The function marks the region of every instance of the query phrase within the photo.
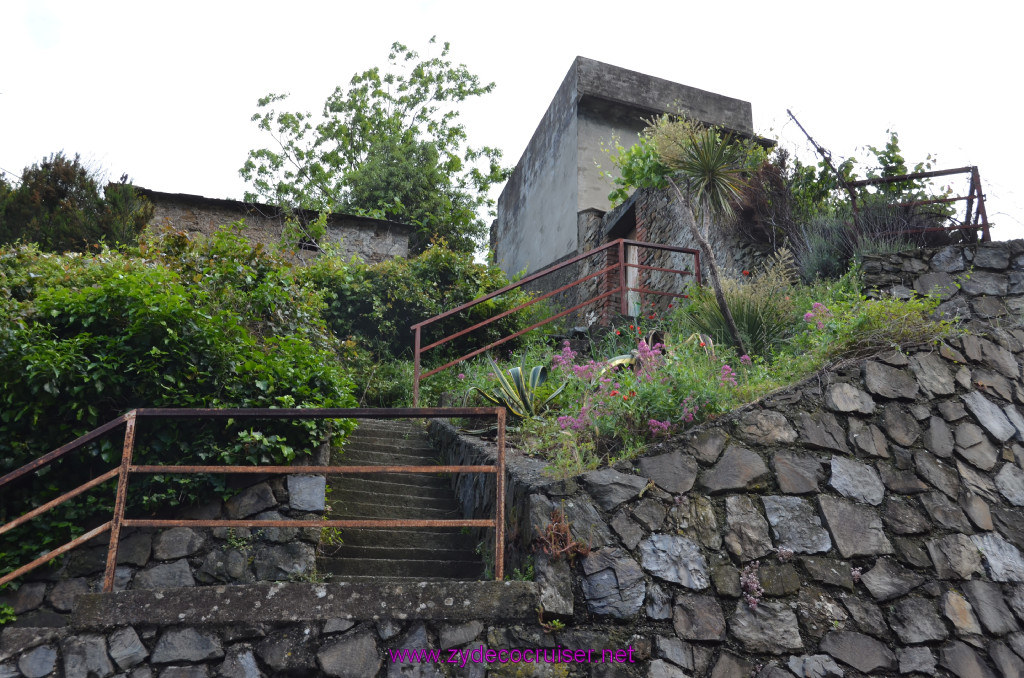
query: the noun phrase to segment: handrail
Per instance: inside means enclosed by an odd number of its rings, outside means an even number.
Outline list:
[[[622,314],[627,314],[628,292],[681,298],[682,294],[639,287],[628,287],[626,281],[626,269],[648,270],[694,276],[697,284],[701,284],[699,250],[627,239],[618,239],[555,264],[499,289],[409,327],[414,334],[414,368],[413,403],[418,406],[421,380],[518,337],[525,333],[598,301],[619,294]],[[563,310],[512,334],[508,335],[424,373],[421,367],[422,354],[430,350],[553,296],[602,275],[607,275],[609,280],[618,279],[618,285],[569,308]],[[550,276],[563,269],[609,250],[615,253],[616,261],[560,287],[533,298],[528,301],[422,347],[422,332],[427,326],[540,279]],[[688,254],[694,257],[693,271],[648,266],[628,263],[625,256],[625,247],[633,247]]]
[[[966,166],[954,169],[918,172],[889,177],[880,177],[849,182],[846,184],[854,197],[853,189],[894,183],[961,174],[970,174],[968,194],[949,198],[937,198],[894,203],[900,207],[912,207],[920,205],[958,202],[962,200],[966,201],[966,212],[963,222],[958,226],[907,229],[905,233],[921,233],[925,232],[982,229],[981,241],[986,242],[991,240],[990,227],[985,206],[985,198],[977,166]],[[855,214],[860,213],[855,198],[851,203]]]
[[[493,519],[433,520],[324,520],[316,522],[319,527],[493,527],[495,531],[495,580],[502,581],[504,574],[505,436],[506,409],[492,407],[468,408],[230,408],[216,409],[194,408],[139,408],[126,413],[61,447],[0,478],[0,487],[28,473],[32,472],[85,445],[123,424],[125,428],[121,460],[118,466],[33,510],[0,526],[0,535],[109,480],[117,478],[116,496],[111,520],[37,558],[0,578],[0,587],[105,532],[111,531],[104,575],[104,592],[112,592],[121,527],[295,527],[295,521],[277,520],[193,520],[125,519],[128,482],[131,474],[194,474],[198,473],[239,474],[299,474],[424,473],[494,473],[496,490],[495,514]],[[496,416],[498,463],[491,465],[382,466],[290,466],[138,465],[132,463],[135,441],[135,425],[139,418],[336,419],[364,419],[475,417]]]

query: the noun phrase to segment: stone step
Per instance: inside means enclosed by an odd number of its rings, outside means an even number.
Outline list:
[[[340,538],[345,546],[385,546],[397,548],[409,548],[472,551],[477,547],[478,539],[473,533],[463,533],[457,528],[446,529],[438,528],[347,528],[339,530]]]
[[[357,450],[350,450],[332,459],[332,464],[340,466],[355,465],[438,465],[437,452],[432,449],[420,453],[414,452],[393,452],[359,449]]]
[[[484,572],[484,564],[478,561],[420,560],[400,560],[345,558],[321,558],[318,562],[318,570],[325,574],[347,577],[354,576],[435,578],[456,579],[480,579]]]
[[[363,436],[357,437],[353,436],[348,438],[344,448],[346,452],[354,448],[367,449],[380,449],[386,451],[421,450],[434,450],[433,446],[425,437],[407,438],[399,436]]]
[[[410,435],[425,435],[425,428],[420,424],[404,420],[379,420],[370,419],[359,421],[356,428],[349,437],[369,435],[387,437]]]
[[[343,544],[335,547],[328,547],[322,550],[321,558],[340,558],[399,560],[438,560],[461,561],[474,561],[479,559],[474,550],[460,549],[418,548],[399,546],[356,546]]]
[[[348,489],[342,494],[340,499],[332,499],[330,503],[340,502],[388,505],[406,508],[412,516],[418,508],[430,508],[457,511],[459,506],[452,496],[450,492],[439,491],[429,495],[412,495],[399,491],[368,491]]]
[[[337,519],[377,519],[432,520],[461,519],[461,515],[454,504],[449,508],[438,508],[418,506],[352,502],[343,498],[329,502],[328,509],[330,518]]]
[[[434,475],[386,473],[382,474],[334,475],[328,477],[328,484],[333,494],[351,491],[364,492],[379,492],[389,494],[398,494],[410,496],[451,496],[450,479]]]

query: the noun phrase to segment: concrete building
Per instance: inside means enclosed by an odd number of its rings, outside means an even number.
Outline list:
[[[607,171],[614,171],[600,147],[617,136],[624,147],[634,144],[650,118],[666,113],[683,114],[710,125],[715,125],[744,136],[753,136],[751,105],[747,102],[682,85],[582,57],[575,59],[499,198],[496,218],[491,228],[490,243],[498,265],[509,275],[525,269],[529,274],[601,243],[584,229],[593,224],[593,211],[603,213],[611,208],[607,196],[611,189],[608,179],[599,175],[598,163]],[[630,232],[613,235],[628,238]]]
[[[167,193],[139,187],[137,191],[153,203],[156,210],[148,228],[159,228],[167,226],[190,233],[212,234],[221,226],[244,219],[246,226],[244,234],[251,241],[269,246],[280,243],[285,220],[282,211],[277,207],[260,203],[248,203],[235,200],[209,198],[197,195]],[[335,245],[344,259],[356,255],[368,263],[374,263],[397,257],[407,257],[409,253],[409,239],[415,227],[395,222],[342,214],[332,214],[328,221],[325,242]],[[298,248],[292,257],[299,262],[308,261],[319,255],[319,248],[311,246]],[[316,214],[307,214],[312,219]]]

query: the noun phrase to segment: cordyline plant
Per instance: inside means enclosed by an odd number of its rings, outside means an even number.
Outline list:
[[[741,355],[747,352],[723,292],[717,260],[707,240],[710,224],[715,219],[723,219],[732,215],[732,205],[742,196],[745,186],[742,176],[744,171],[745,149],[728,135],[721,134],[716,130],[686,119],[661,116],[646,131],[660,160],[671,171],[664,177],[688,213],[689,228],[707,264],[715,296],[732,339]]]

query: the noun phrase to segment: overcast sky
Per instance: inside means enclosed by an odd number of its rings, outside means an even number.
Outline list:
[[[115,179],[125,172],[139,185],[162,191],[241,198],[246,186],[237,173],[249,150],[266,144],[250,121],[257,98],[271,91],[292,93],[292,108],[319,111],[326,96],[354,73],[385,62],[390,44],[397,39],[425,53],[430,35],[452,42],[451,58],[498,85],[492,94],[463,109],[472,144],[498,146],[511,166],[518,159],[574,57],[580,55],[751,102],[756,130],[811,158],[809,145],[784,112],[790,107],[812,134],[838,157],[865,157],[864,144],[885,145],[887,128],[897,130],[908,161],[936,155],[938,168],[979,165],[995,239],[1024,238],[1024,164],[1016,155],[1022,74],[1021,10],[1009,2],[789,2],[559,2],[460,2],[388,0],[384,2],[140,2],[0,0],[0,168],[14,175],[56,150],[77,154]],[[966,179],[952,186],[961,195]]]

